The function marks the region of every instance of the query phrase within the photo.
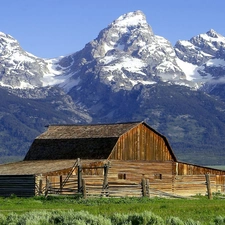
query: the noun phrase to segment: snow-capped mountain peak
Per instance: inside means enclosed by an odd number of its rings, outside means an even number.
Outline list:
[[[96,39],[91,42],[82,50],[80,54],[90,56],[86,58],[86,64],[90,64],[93,60],[96,60],[96,73],[98,70],[98,75],[101,81],[102,82],[112,87],[113,90],[117,91],[121,89],[125,89],[129,90],[137,84],[154,84],[160,77],[163,81],[174,80],[178,83],[181,78],[183,84],[184,74],[175,61],[176,55],[174,49],[169,41],[162,37],[154,35],[154,34],[149,24],[147,23],[145,15],[140,11],[135,11],[123,15],[114,21],[106,28],[101,31]],[[78,72],[74,78],[82,80],[82,76]],[[75,71],[82,71],[79,67]],[[76,54],[76,62],[79,54]],[[83,69],[81,74],[84,74]]]
[[[218,34],[215,30],[211,29],[207,32],[206,33],[207,35],[213,38],[217,38],[224,37],[222,35]]]
[[[32,89],[37,87],[52,86],[63,82],[65,79],[58,75],[62,75],[65,73],[65,69],[61,70],[57,64],[59,59],[46,60],[46,59],[39,58],[23,50],[17,40],[10,35],[0,32],[0,56],[1,60],[0,65],[0,85],[3,86],[15,89]]]
[[[178,41],[175,46],[175,50],[177,55],[179,59],[177,61],[181,69],[185,72],[187,77],[195,83],[196,83],[198,87],[202,87],[207,86],[208,89],[211,84],[219,83],[219,81],[225,80],[220,78],[225,75],[225,38],[212,29],[207,32],[203,34],[200,34],[192,38],[188,41]]]
[[[88,75],[89,81],[97,79],[103,84],[115,91],[124,90],[131,90],[136,84],[150,85],[159,81],[168,82],[195,87],[199,87],[203,84],[210,81],[215,78],[215,72],[212,76],[211,68],[215,61],[214,58],[220,58],[220,67],[225,57],[225,38],[212,29],[205,33],[196,36],[187,41],[178,41],[174,48],[169,41],[162,37],[154,34],[145,17],[144,12],[138,11],[126,13],[115,20],[99,33],[98,37],[89,43],[80,51],[68,56],[48,60],[39,58],[23,50],[15,39],[11,36],[0,32],[0,55],[1,59],[0,70],[1,75],[0,80],[0,85],[15,88],[30,88],[50,86],[57,86],[62,87],[68,93],[72,88],[81,89],[86,85]]]
[[[225,37],[224,37],[216,32],[212,29],[211,30],[205,33],[206,34],[201,34],[194,37],[190,39],[190,42],[197,47],[201,48],[201,52],[202,51],[213,56],[214,56],[221,47],[224,48],[225,44]]]
[[[21,51],[22,50],[19,45],[18,41],[11,36],[3,33],[1,31],[0,34],[0,56],[4,58],[6,57],[10,57],[13,53],[13,52],[17,51]]]
[[[112,27],[117,27],[121,29],[124,28],[131,28],[148,26],[145,15],[139,9],[138,11],[132,12],[122,15],[111,24]]]

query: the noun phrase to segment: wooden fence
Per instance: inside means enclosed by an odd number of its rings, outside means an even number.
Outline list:
[[[149,183],[145,180],[139,183],[117,182],[110,182],[104,187],[103,183],[103,179],[98,177],[90,179],[82,179],[82,185],[80,189],[78,186],[77,177],[72,176],[63,187],[61,182],[54,182],[47,181],[47,185],[43,187],[41,191],[37,191],[38,195],[72,195],[81,194],[84,198],[91,197],[137,197],[148,196],[149,194],[148,186],[146,185]],[[57,177],[51,177],[51,179],[57,179]]]
[[[210,181],[210,177],[207,173],[207,175],[195,177],[191,183],[190,179],[187,183],[187,177],[183,176],[183,179],[176,179],[176,183],[170,183],[171,189],[165,188],[159,188],[159,186],[163,187],[164,183],[152,183],[147,179],[143,179],[139,182],[135,182],[122,180],[109,181],[106,185],[104,182],[104,178],[99,176],[84,176],[81,181],[81,185],[79,188],[79,183],[76,175],[71,176],[63,187],[62,186],[63,176],[57,177],[57,176],[50,178],[57,181],[53,183],[48,181],[46,186],[42,190],[39,194],[52,195],[50,194],[59,195],[83,195],[84,198],[93,197],[144,197],[142,196],[151,197],[167,197],[180,198],[187,197],[200,194],[203,195],[207,195],[210,200],[212,197],[212,193],[218,188],[213,181]]]
[[[199,194],[206,195],[211,199],[212,197],[212,192],[224,192],[225,188],[224,184],[217,185],[217,175],[211,175],[207,174],[199,175],[163,175],[163,179],[153,179],[143,178],[139,181],[130,179],[121,179],[121,177],[112,176],[108,176],[109,164],[95,167],[80,167],[79,159],[74,165],[70,172],[66,175],[54,176],[46,176],[45,180],[41,179],[37,180],[38,184],[36,190],[36,195],[49,195],[53,194],[66,195],[73,195],[78,194],[83,195],[84,198],[91,197],[99,197],[103,196],[108,197],[140,197],[144,196],[153,197],[157,196],[164,197],[186,197]]]

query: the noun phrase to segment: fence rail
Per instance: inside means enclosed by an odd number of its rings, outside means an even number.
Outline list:
[[[216,184],[215,177],[210,178],[209,174],[198,176],[174,176],[172,180],[151,180],[143,178],[140,182],[137,182],[125,179],[124,180],[113,178],[111,179],[107,177],[107,169],[103,167],[106,172],[101,175],[83,175],[79,172],[75,175],[70,174],[69,178],[63,181],[62,177],[56,182],[52,182],[48,181],[41,191],[39,189],[39,194],[52,195],[50,194],[69,195],[80,194],[84,196],[84,198],[91,197],[99,197],[103,196],[110,197],[139,197],[143,196],[152,197],[156,196],[165,197],[181,198],[186,197],[197,194],[203,194],[207,195],[210,200],[212,197],[212,192],[221,191],[222,193],[225,189],[225,185],[220,184]],[[51,180],[56,180],[55,178]]]

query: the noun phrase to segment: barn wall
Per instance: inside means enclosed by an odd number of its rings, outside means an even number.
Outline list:
[[[0,178],[0,196],[7,197],[11,196],[13,194],[19,197],[31,197],[35,195],[35,176],[33,175],[1,175]]]
[[[176,169],[175,167],[176,172],[174,172],[178,175],[202,175],[209,173],[207,174],[221,175],[225,175],[225,171],[201,166],[189,164],[187,163],[178,162],[174,165],[176,165]]]
[[[146,161],[127,161],[115,160],[111,160],[110,163],[110,167],[108,175],[109,190],[110,190],[110,186],[111,184],[120,183],[126,183],[127,185],[132,184],[136,184],[141,183],[142,178],[148,179],[150,183],[150,188],[153,189],[158,189],[167,192],[172,192],[172,181],[173,177],[172,172],[173,169],[172,162],[152,162],[150,163]]]
[[[199,166],[186,163],[185,163],[178,162],[174,163],[174,173],[177,175],[204,175],[206,174],[217,175],[218,179],[217,178],[217,183],[220,182],[220,183],[224,183],[224,179],[225,171],[221,170],[219,170],[202,166]]]
[[[108,159],[129,160],[137,160],[158,161],[162,161],[175,160],[169,149],[168,145],[165,141],[160,135],[153,131],[143,124],[139,124],[139,125],[135,127],[126,133],[120,136],[118,141]]]

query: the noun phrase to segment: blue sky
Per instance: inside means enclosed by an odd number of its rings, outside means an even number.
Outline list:
[[[18,40],[23,49],[37,56],[47,58],[51,58],[69,54],[80,50],[90,41],[97,37],[98,33],[121,15],[132,11],[141,10],[146,16],[148,22],[155,34],[165,37],[174,45],[177,40],[187,40],[194,36],[212,29],[225,36],[225,0],[169,0],[115,0],[111,1],[103,0],[0,0],[0,31],[11,35]]]

